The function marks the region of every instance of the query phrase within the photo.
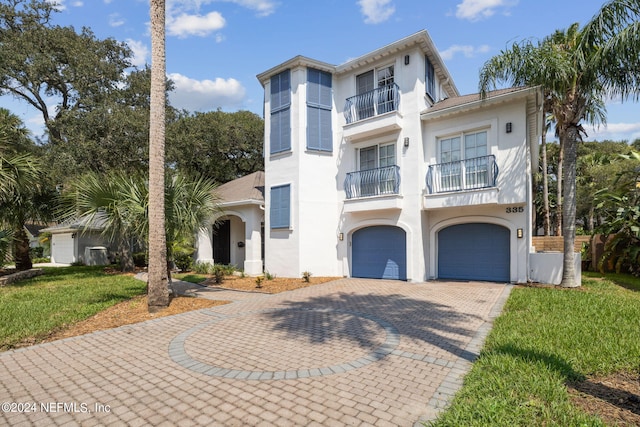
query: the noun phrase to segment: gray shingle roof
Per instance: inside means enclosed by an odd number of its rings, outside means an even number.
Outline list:
[[[221,199],[222,203],[230,203],[244,201],[254,201],[264,203],[264,171],[259,171],[253,173],[226,183],[218,187],[216,192]]]

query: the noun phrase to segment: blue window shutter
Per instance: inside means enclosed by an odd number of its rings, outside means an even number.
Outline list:
[[[333,147],[331,118],[332,102],[332,74],[309,68],[307,74],[307,148],[313,150],[318,150],[332,152]]]
[[[271,188],[271,199],[270,214],[271,228],[289,228],[290,224],[290,185],[284,185]]]
[[[270,153],[276,153],[292,149],[291,148],[290,111],[291,96],[290,79],[290,70],[285,70],[271,78],[271,114]]]
[[[425,74],[425,78],[426,92],[430,97],[434,102],[436,98],[435,89],[435,71],[433,65],[429,59],[425,55],[425,63],[426,67]]]

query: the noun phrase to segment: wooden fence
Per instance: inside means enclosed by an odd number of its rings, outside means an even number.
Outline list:
[[[532,244],[535,248],[537,252],[564,252],[563,236],[533,236]],[[591,239],[591,236],[581,235],[576,237],[574,245],[574,252],[581,252],[583,243],[589,243]]]

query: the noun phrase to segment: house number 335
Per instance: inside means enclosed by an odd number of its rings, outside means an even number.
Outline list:
[[[524,207],[520,206],[522,207],[507,207],[506,209],[506,213],[520,213],[524,212]]]

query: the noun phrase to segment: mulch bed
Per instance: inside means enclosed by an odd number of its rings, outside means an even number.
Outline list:
[[[609,376],[588,378],[584,381],[568,384],[568,388],[572,402],[586,412],[599,416],[608,424],[618,426],[640,426],[640,373],[620,372]]]

